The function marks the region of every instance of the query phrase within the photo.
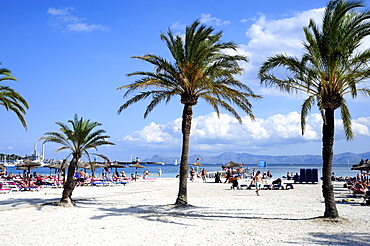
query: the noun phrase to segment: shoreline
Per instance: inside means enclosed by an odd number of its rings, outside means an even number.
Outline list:
[[[1,236],[3,245],[28,245],[32,243],[49,242],[54,245],[121,245],[126,243],[132,245],[145,245],[149,244],[160,245],[240,245],[289,245],[293,244],[306,245],[366,245],[370,239],[368,232],[370,206],[360,206],[360,198],[354,198],[349,202],[340,202],[350,194],[341,182],[334,182],[337,205],[341,219],[334,221],[320,219],[324,212],[324,206],[321,190],[321,184],[297,184],[291,190],[261,190],[261,196],[256,196],[255,190],[231,190],[228,183],[217,184],[212,182],[202,183],[201,179],[194,182],[188,182],[188,201],[191,206],[179,209],[172,206],[176,199],[178,190],[178,180],[174,178],[163,178],[153,181],[143,181],[133,182],[125,186],[99,187],[78,187],[74,190],[72,198],[78,202],[74,208],[64,208],[48,204],[40,205],[61,199],[62,189],[46,188],[38,192],[20,192],[0,195],[1,207],[6,206],[10,209],[0,211]]]

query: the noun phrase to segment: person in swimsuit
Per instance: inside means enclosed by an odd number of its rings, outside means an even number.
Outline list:
[[[262,176],[260,172],[261,171],[257,171],[257,172],[254,177],[253,179],[255,183],[256,187],[256,194],[259,196],[260,195],[259,192],[261,190],[262,184]]]

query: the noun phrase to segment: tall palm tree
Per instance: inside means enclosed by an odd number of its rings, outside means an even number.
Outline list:
[[[161,33],[160,37],[166,44],[174,61],[167,60],[159,56],[151,54],[132,57],[148,62],[154,66],[154,72],[140,71],[128,74],[128,76],[138,76],[142,77],[133,83],[117,88],[117,90],[125,89],[124,98],[136,90],[142,91],[129,99],[119,108],[118,113],[140,100],[151,97],[151,101],[144,112],[144,119],[161,101],[167,103],[176,96],[180,96],[183,105],[182,120],[182,150],[180,167],[179,190],[177,199],[175,204],[179,206],[186,205],[187,201],[188,156],[193,110],[193,106],[197,104],[199,98],[203,98],[219,114],[219,107],[228,111],[242,123],[241,117],[230,104],[232,103],[240,108],[253,119],[252,108],[248,98],[260,98],[247,86],[234,78],[235,75],[241,74],[242,69],[237,62],[248,61],[245,56],[226,54],[226,50],[236,50],[237,46],[232,42],[221,42],[222,32],[213,33],[214,28],[201,25],[199,21],[195,21],[191,26],[186,27],[185,37],[175,36],[169,28],[167,34]]]
[[[305,121],[313,104],[317,103],[323,119],[322,133],[323,183],[322,188],[325,205],[324,217],[335,218],[339,216],[336,207],[331,177],[334,136],[334,113],[339,107],[347,140],[353,139],[353,133],[351,127],[351,119],[350,112],[347,106],[346,95],[350,95],[353,99],[360,93],[366,96],[370,96],[370,90],[366,88],[359,88],[361,82],[370,77],[369,63],[370,59],[370,49],[362,50],[358,49],[362,41],[370,32],[370,12],[356,12],[357,7],[364,7],[363,1],[351,1],[335,0],[329,2],[324,13],[322,27],[318,27],[314,21],[310,20],[308,27],[304,27],[305,38],[304,49],[305,53],[301,59],[283,54],[278,54],[267,59],[260,69],[261,83],[268,86],[275,86],[283,91],[292,92],[300,91],[308,94],[308,98],[304,102],[301,109],[301,121],[302,135],[305,130]],[[270,71],[278,67],[282,67],[290,73],[286,76],[277,77]]]
[[[103,129],[97,130],[94,129],[102,124],[95,122],[90,122],[90,120],[84,120],[81,116],[80,120],[75,113],[74,120],[67,121],[72,124],[72,129],[63,123],[57,121],[56,123],[60,128],[60,132],[48,132],[44,134],[46,136],[39,138],[45,142],[53,142],[62,145],[56,152],[63,150],[69,150],[71,153],[67,155],[67,158],[72,155],[72,159],[68,168],[67,180],[64,186],[62,197],[59,203],[62,206],[73,206],[74,203],[71,197],[75,187],[74,174],[76,170],[78,162],[82,156],[86,156],[90,162],[90,155],[100,156],[104,159],[108,160],[107,156],[95,153],[89,153],[89,149],[93,149],[97,150],[97,146],[108,145],[113,145],[115,144],[106,140],[110,137],[102,134],[106,133]]]
[[[29,109],[29,106],[26,100],[18,93],[9,87],[8,86],[0,85],[0,105],[4,106],[7,111],[13,111],[21,122],[24,128],[27,129],[27,125],[24,116],[26,113],[26,109]],[[0,69],[0,81],[10,80],[17,81],[13,76],[12,76],[10,71],[6,69]]]

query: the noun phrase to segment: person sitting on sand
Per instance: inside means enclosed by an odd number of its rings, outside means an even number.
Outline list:
[[[291,180],[292,178],[291,173],[289,172],[287,172],[287,180]]]
[[[221,179],[220,178],[220,174],[221,176],[220,172],[217,171],[215,175],[215,183],[222,183]]]

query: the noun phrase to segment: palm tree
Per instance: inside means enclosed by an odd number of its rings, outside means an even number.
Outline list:
[[[179,190],[177,199],[175,204],[179,206],[187,205],[188,156],[193,108],[198,102],[198,98],[203,98],[219,114],[219,107],[228,111],[242,123],[241,117],[229,103],[235,104],[254,120],[251,108],[253,108],[247,98],[260,98],[247,86],[234,78],[235,75],[241,74],[242,69],[237,62],[248,61],[245,56],[226,54],[226,50],[236,50],[237,46],[232,42],[220,42],[222,32],[213,33],[214,28],[201,25],[199,21],[195,21],[192,25],[186,28],[185,38],[173,34],[170,28],[166,34],[161,33],[160,37],[166,44],[173,58],[173,62],[156,55],[150,54],[132,57],[151,63],[155,68],[153,72],[140,71],[128,74],[128,76],[142,76],[138,80],[131,84],[117,88],[116,90],[127,89],[123,97],[126,98],[131,93],[137,90],[142,91],[128,100],[119,108],[118,113],[140,100],[151,97],[151,101],[144,112],[144,119],[161,101],[167,103],[176,96],[180,96],[183,105],[182,120],[182,150],[180,167]]]
[[[30,109],[29,108],[27,101],[18,93],[9,87],[8,86],[0,85],[0,105],[1,105],[5,107],[7,111],[13,111],[21,122],[24,128],[27,129],[27,125],[24,116],[26,113],[26,109]],[[10,71],[6,69],[0,69],[0,81],[10,80],[17,81],[13,76],[12,76]]]
[[[324,218],[335,218],[339,216],[336,207],[331,177],[334,136],[334,113],[339,107],[347,140],[353,139],[350,114],[345,96],[350,95],[353,99],[360,93],[366,96],[370,96],[370,90],[365,88],[358,88],[361,82],[370,77],[370,70],[368,64],[370,60],[370,50],[358,50],[361,42],[370,32],[370,12],[356,12],[354,8],[363,7],[362,1],[350,1],[336,0],[329,2],[324,13],[322,27],[318,27],[312,19],[304,30],[306,41],[304,45],[304,54],[301,59],[283,54],[278,54],[267,59],[260,69],[261,83],[267,86],[275,86],[281,90],[289,93],[300,91],[308,94],[308,98],[304,102],[301,109],[301,123],[302,135],[305,130],[305,121],[313,104],[317,103],[323,119],[322,133],[323,183],[322,188],[325,201],[325,209]],[[291,74],[279,78],[270,71],[278,67],[282,67]]]
[[[90,122],[90,120],[84,120],[81,116],[80,120],[76,113],[73,120],[68,121],[73,126],[70,128],[66,125],[60,122],[55,122],[60,128],[60,132],[48,132],[44,134],[46,136],[39,138],[45,142],[53,142],[63,145],[55,151],[68,150],[72,152],[67,157],[67,158],[72,154],[72,159],[68,168],[67,180],[64,186],[62,197],[59,203],[62,206],[73,206],[74,203],[71,197],[75,186],[74,175],[78,162],[82,156],[86,156],[90,162],[90,155],[99,156],[107,161],[109,159],[103,155],[94,153],[88,153],[89,149],[93,149],[97,150],[97,146],[108,145],[113,145],[115,144],[106,140],[110,136],[101,135],[105,133],[103,129],[97,130],[94,129],[102,124],[95,122]]]

